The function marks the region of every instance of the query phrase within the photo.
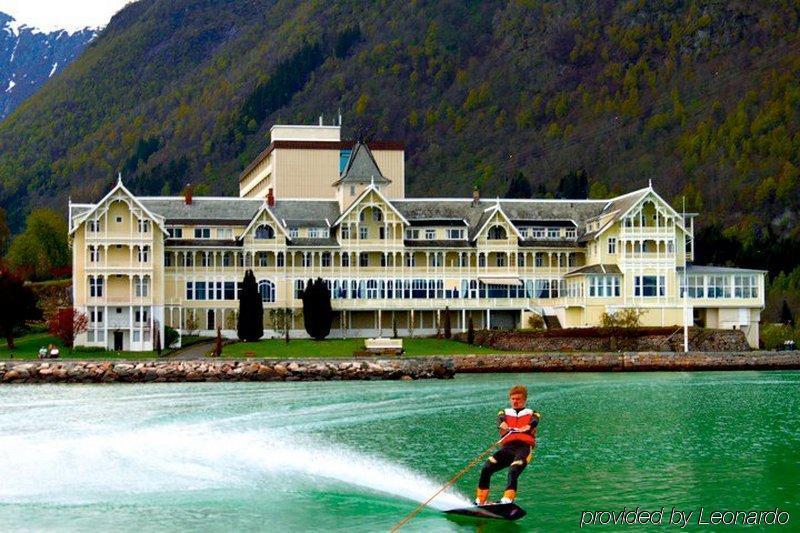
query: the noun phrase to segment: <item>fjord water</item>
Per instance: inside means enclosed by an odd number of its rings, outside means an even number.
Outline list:
[[[631,509],[732,510],[784,510],[791,514],[790,529],[800,524],[800,372],[762,372],[472,375],[450,381],[6,386],[0,388],[0,526],[1,530],[230,531],[386,531],[496,438],[495,419],[509,386],[522,382],[530,388],[529,406],[544,413],[535,458],[522,477],[518,502],[530,515],[514,525],[450,520],[440,510],[467,504],[479,470],[470,472],[449,492],[407,525],[409,531],[523,531],[577,529],[582,511]],[[494,479],[493,496],[502,489],[503,474]]]

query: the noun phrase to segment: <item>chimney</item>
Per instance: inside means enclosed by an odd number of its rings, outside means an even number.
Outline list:
[[[272,208],[275,204],[275,198],[273,192],[273,188],[269,188],[268,190],[267,197],[267,205]]]
[[[478,187],[477,186],[473,186],[472,196],[473,196],[472,202],[472,206],[474,207],[478,205],[480,198],[480,192]]]
[[[191,184],[187,184],[184,191],[184,196],[185,204],[188,205],[192,205],[193,197],[193,189]]]

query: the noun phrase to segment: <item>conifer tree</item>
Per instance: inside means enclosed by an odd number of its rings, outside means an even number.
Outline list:
[[[245,273],[239,294],[239,310],[237,328],[238,336],[240,340],[249,341],[253,342],[259,340],[263,335],[263,305],[256,281],[252,270],[248,269]]]
[[[325,283],[320,277],[313,281],[309,279],[303,292],[302,298],[303,302],[303,316],[305,329],[309,335],[316,340],[322,340],[330,334],[332,324],[333,316],[332,308],[330,298],[330,293]]]

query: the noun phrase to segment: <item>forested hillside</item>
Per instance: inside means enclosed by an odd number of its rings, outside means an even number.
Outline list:
[[[136,192],[175,194],[189,180],[210,193],[236,194],[236,174],[266,145],[269,126],[277,122],[315,122],[321,113],[330,119],[341,109],[346,133],[405,141],[407,150],[407,183],[411,195],[469,195],[472,183],[479,182],[485,195],[503,194],[519,171],[538,192],[554,191],[563,175],[584,169],[596,195],[646,185],[648,178],[672,202],[685,195],[688,209],[701,211],[700,225],[715,224],[712,238],[732,239],[739,253],[756,242],[797,242],[800,195],[800,60],[799,5],[789,0],[767,2],[678,0],[594,1],[370,1],[140,0],[121,11],[78,59],[0,125],[0,204],[7,210],[11,228],[18,232],[31,205],[65,206],[68,194],[77,201],[98,199],[120,171]]]

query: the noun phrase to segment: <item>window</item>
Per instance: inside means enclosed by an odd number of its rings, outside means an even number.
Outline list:
[[[275,301],[275,293],[276,295],[275,285],[272,281],[268,280],[260,280],[258,287],[262,302],[266,302],[270,303]]]
[[[206,300],[206,282],[198,281],[194,283],[195,293],[195,300]]]
[[[757,298],[757,291],[756,278],[753,276],[734,276],[734,296],[737,298]]]
[[[231,281],[227,281],[223,283],[224,295],[224,300],[232,300],[236,299],[236,282]]]
[[[364,240],[368,239],[368,228],[366,227],[360,227],[359,230],[359,239]]]
[[[350,254],[348,253],[343,253],[341,256],[341,266],[344,267],[349,267],[350,265]]]
[[[207,252],[200,252],[200,257],[201,261],[200,266],[203,267],[207,267],[211,266],[210,263],[210,254]]]
[[[136,297],[144,298],[148,296],[149,292],[149,277],[140,277],[136,276],[138,277],[134,277],[134,293]]]
[[[634,296],[650,297],[661,296],[665,295],[665,276],[635,276],[634,292]]]
[[[429,266],[434,267],[441,267],[443,262],[442,255],[444,254],[437,252],[435,253],[431,253],[429,256]]]
[[[608,254],[612,255],[616,255],[617,245],[617,239],[613,237],[612,237],[608,239]]]
[[[532,228],[532,238],[535,239],[543,239],[545,236],[545,228],[538,227],[536,228]]]
[[[499,267],[505,267],[506,265],[506,258],[505,254],[498,253],[500,254],[496,254],[496,266]]]
[[[350,237],[350,227],[348,226],[342,226],[341,229],[341,238],[344,239],[349,239]]]
[[[134,322],[137,323],[148,322],[149,318],[149,312],[147,309],[141,310],[137,309],[134,313]],[[137,338],[133,340],[138,340]]]
[[[436,231],[433,229],[426,229],[425,232],[425,240],[434,240],[436,237]]]
[[[95,263],[99,261],[99,249],[95,246],[90,246],[89,249],[89,261]]]
[[[343,173],[346,167],[352,151],[351,149],[340,149],[339,170],[339,174]]]
[[[218,228],[217,231],[217,238],[220,239],[232,239],[232,229],[230,228]]]
[[[276,266],[279,267],[283,267],[285,266],[285,262],[284,253],[282,252],[278,252],[276,256]]]
[[[312,261],[312,256],[310,252],[303,252],[301,258],[301,263],[302,267],[311,267]]]
[[[499,225],[497,225],[490,228],[486,237],[490,240],[503,240],[507,239],[507,234],[505,228]]]
[[[302,299],[302,297],[304,290],[304,281],[302,280],[295,280],[295,288],[294,295],[295,299]]]
[[[674,241],[670,240],[668,241],[667,242],[667,253],[669,254],[673,254],[675,248]]]
[[[138,259],[140,263],[145,263],[149,262],[149,257],[150,247],[146,245],[141,247],[138,250]]]
[[[101,227],[101,221],[99,220],[89,220],[87,223],[87,228],[89,232],[98,232],[102,230]]]
[[[385,227],[380,227],[378,228],[379,232],[379,238],[380,240],[384,240],[386,238],[385,235]]]
[[[117,216],[115,219],[116,223],[122,223],[123,219],[121,216]]]
[[[195,228],[194,231],[194,238],[197,239],[209,239],[210,237],[210,228]]]
[[[92,276],[89,278],[90,282],[90,297],[103,297],[103,288],[104,278]]]
[[[169,238],[181,239],[183,236],[183,230],[182,228],[174,227],[168,227],[167,230]]]
[[[309,228],[308,233],[308,237],[311,238],[318,238],[318,228]]]
[[[559,228],[554,228],[550,227],[552,228],[547,228],[547,238],[550,239],[558,239],[560,235],[560,231]]]
[[[292,238],[296,238],[299,236],[299,232],[298,228],[289,228],[288,233],[289,237]]]
[[[268,265],[268,260],[267,253],[265,252],[258,252],[257,255],[257,263],[259,267],[267,267]]]
[[[103,321],[103,311],[99,310],[92,310],[90,313],[90,321],[93,323],[102,323]]]
[[[419,230],[417,229],[407,229],[406,232],[406,239],[411,240],[415,240],[419,239]]]
[[[383,219],[381,210],[376,208],[373,208],[372,213],[372,217],[373,221],[377,222],[381,222]]]
[[[576,237],[577,233],[576,228],[567,228],[566,231],[566,238],[571,239],[577,238]]]
[[[362,251],[359,255],[359,265],[362,267],[368,267],[369,265],[369,258],[368,253]]]
[[[184,258],[185,266],[190,267],[194,265],[194,252],[188,252],[184,254]]]
[[[380,266],[382,267],[386,267],[387,265],[387,254],[383,253],[380,256]]]
[[[255,233],[254,238],[259,240],[274,239],[275,235],[274,230],[271,226],[264,224],[257,226]]]
[[[331,253],[329,252],[323,252],[321,255],[321,261],[322,267],[330,267],[331,265]]]
[[[225,267],[229,267],[233,266],[233,253],[231,252],[223,252],[222,257],[222,266]]]
[[[170,252],[165,252],[164,257],[164,266],[167,267],[171,267],[173,264],[173,254]]]
[[[529,235],[529,228],[525,227],[523,227],[519,229],[521,236],[522,234],[523,239],[527,239]]]
[[[589,297],[620,297],[620,278],[616,276],[590,276],[588,280],[589,290]]]
[[[149,220],[139,219],[138,222],[138,229],[139,233],[149,233],[150,226],[150,222]]]
[[[482,253],[478,255],[478,266],[481,267],[486,267],[486,255]]]
[[[707,291],[706,298],[731,298],[731,289],[728,276],[707,276]]]
[[[539,252],[535,254],[535,266],[538,267],[543,267],[544,265],[544,253]]]
[[[416,266],[416,262],[414,253],[412,252],[410,253],[406,253],[405,256],[405,263],[406,267],[412,267]]]
[[[524,267],[525,265],[525,255],[521,253],[517,253],[517,266],[520,267]]]
[[[330,234],[330,232],[329,228],[320,228],[319,231],[320,237],[323,238],[329,238]]]
[[[355,185],[351,185],[350,188],[350,196],[355,196],[356,192]]]

